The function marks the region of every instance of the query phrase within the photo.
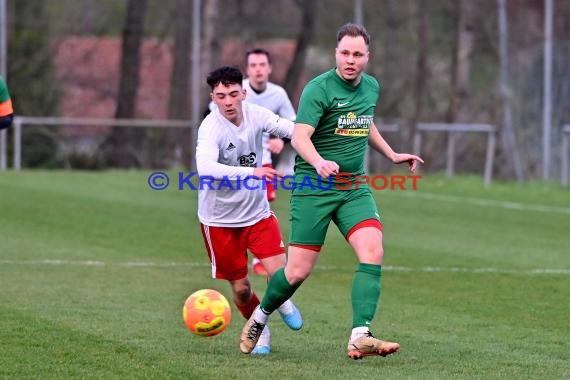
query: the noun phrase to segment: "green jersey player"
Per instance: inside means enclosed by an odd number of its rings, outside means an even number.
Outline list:
[[[283,302],[290,297],[313,270],[331,220],[335,223],[353,250],[359,262],[352,283],[352,302],[353,318],[352,331],[348,343],[348,356],[355,359],[373,355],[386,356],[399,350],[399,344],[378,339],[372,335],[369,329],[376,312],[380,295],[381,266],[383,262],[382,227],[377,209],[369,189],[362,186],[347,186],[343,179],[343,190],[338,189],[339,175],[351,178],[354,185],[356,175],[364,175],[364,156],[367,145],[378,151],[395,163],[408,163],[411,171],[415,170],[418,162],[423,162],[420,157],[405,153],[396,153],[382,137],[373,122],[374,110],[381,89],[376,80],[363,72],[369,57],[370,37],[364,27],[354,24],[346,24],[337,32],[337,46],[335,50],[336,68],[317,77],[307,84],[301,97],[292,142],[298,153],[295,172],[297,184],[291,199],[291,234],[286,267],[276,272],[272,278],[262,301],[242,330],[240,341],[240,350],[245,353],[251,352],[270,314]]]

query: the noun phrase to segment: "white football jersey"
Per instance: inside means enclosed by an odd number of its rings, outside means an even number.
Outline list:
[[[245,184],[246,177],[252,176],[255,168],[262,166],[263,144],[263,133],[265,132],[282,137],[291,138],[294,125],[292,121],[282,118],[265,108],[242,101],[243,121],[239,127],[229,121],[216,109],[205,118],[199,127],[196,154],[196,160],[199,178],[198,216],[201,223],[211,226],[240,227],[252,225],[270,215],[270,210],[265,191],[260,180],[249,179]]]

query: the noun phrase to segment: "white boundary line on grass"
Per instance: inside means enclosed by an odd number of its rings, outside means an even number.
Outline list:
[[[471,204],[479,206],[499,208],[522,211],[530,211],[552,213],[570,214],[570,207],[563,207],[534,204],[528,204],[506,201],[488,200],[488,199],[469,197],[463,197],[450,195],[446,195],[419,191],[404,191],[400,194],[413,198],[419,198],[446,202]]]
[[[76,266],[93,267],[116,266],[134,268],[168,268],[183,267],[187,268],[192,267],[210,267],[209,263],[183,262],[159,262],[143,261],[113,262],[107,263],[102,261],[92,260],[47,260],[0,260],[0,265],[62,266]],[[457,267],[414,267],[394,266],[384,265],[383,270],[391,272],[413,272],[436,273],[460,273],[483,274],[493,273],[500,274],[527,275],[570,275],[570,269],[564,268],[538,268],[526,270],[507,269],[499,268],[479,268]],[[314,269],[318,271],[335,271],[343,269],[337,266],[318,266]]]

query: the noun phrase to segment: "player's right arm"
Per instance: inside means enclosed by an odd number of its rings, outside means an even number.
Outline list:
[[[296,113],[294,109],[291,101],[288,96],[286,92],[282,87],[277,87],[279,88],[278,95],[278,102],[277,100],[278,108],[275,113],[281,117],[294,122],[296,117]],[[285,141],[290,141],[290,137],[286,137],[280,138],[277,136],[272,135],[272,136],[269,142],[269,150],[274,154],[279,154],[282,150],[284,146]]]
[[[316,129],[310,125],[301,123],[296,123],[294,129],[291,144],[293,147],[302,158],[316,169],[318,175],[324,178],[328,178],[329,176],[337,174],[339,170],[339,165],[333,161],[326,160],[318,153],[311,140],[311,137]]]
[[[327,95],[324,87],[315,81],[311,81],[304,89],[299,102],[299,108],[291,142],[292,146],[305,161],[315,168],[319,176],[326,178],[339,172],[339,165],[333,161],[326,160],[319,154],[314,145],[311,138],[325,112],[326,108]]]

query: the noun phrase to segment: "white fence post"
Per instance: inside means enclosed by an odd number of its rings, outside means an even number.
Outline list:
[[[569,152],[570,144],[569,139],[570,141],[570,124],[563,126],[562,131],[562,141],[561,164],[561,182],[563,186],[568,186],[569,182],[569,164],[570,156]]]
[[[453,177],[454,172],[455,156],[455,149],[457,134],[448,130],[447,135],[448,139],[447,144],[447,155],[446,172],[446,176],[449,178]]]
[[[14,130],[13,141],[13,169],[19,171],[21,168],[21,141],[22,125],[22,121],[19,117],[15,117],[13,125]]]
[[[7,146],[6,142],[7,138],[7,130],[5,129],[0,131],[0,170],[5,171],[7,168]]]
[[[493,167],[494,160],[494,156],[496,140],[496,136],[494,132],[488,132],[487,144],[486,157],[485,161],[484,182],[485,187],[489,187],[491,183]]]
[[[191,128],[193,133],[197,128],[197,124],[190,120],[171,120],[149,119],[117,119],[83,118],[57,117],[32,117],[18,116],[14,118],[14,161],[13,165],[15,170],[21,170],[22,154],[21,144],[22,128],[25,125],[46,125],[59,126],[63,125],[80,126],[96,126],[119,127],[153,127],[176,128]],[[3,152],[1,146],[2,136],[5,131],[0,131],[0,165],[2,161],[2,156],[6,160],[6,152],[5,145]],[[4,145],[6,139],[4,137]]]

